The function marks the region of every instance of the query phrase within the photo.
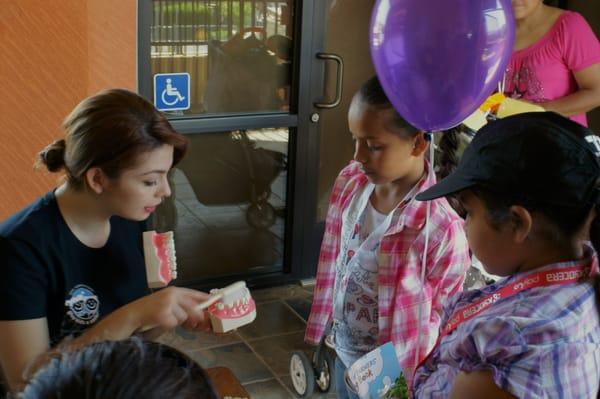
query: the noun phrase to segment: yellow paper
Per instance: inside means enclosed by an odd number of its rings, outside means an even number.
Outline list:
[[[504,94],[497,92],[486,99],[486,101],[481,105],[479,109],[484,113],[488,111],[492,110],[500,104],[506,99],[506,95],[505,97]]]
[[[465,119],[462,123],[470,129],[476,131],[487,124],[487,120],[484,113],[478,108],[475,112]]]
[[[528,112],[543,112],[546,110],[544,108],[538,105],[531,103],[523,101],[510,98],[505,98],[500,104],[497,113],[497,118],[502,118],[513,115]]]

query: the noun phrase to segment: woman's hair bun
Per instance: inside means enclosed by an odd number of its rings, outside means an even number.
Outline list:
[[[56,141],[49,145],[38,154],[38,164],[43,164],[51,172],[56,172],[62,169],[65,165],[64,157],[65,153],[66,144],[64,139],[56,140]]]

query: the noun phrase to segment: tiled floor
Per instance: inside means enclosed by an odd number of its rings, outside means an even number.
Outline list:
[[[230,368],[254,399],[269,399],[296,398],[289,373],[289,360],[293,351],[303,350],[308,355],[312,354],[312,349],[302,341],[312,296],[311,289],[298,286],[285,286],[253,291],[253,296],[257,304],[257,318],[253,323],[236,331],[219,336],[178,331],[162,336],[160,341],[187,353],[204,367],[224,366]],[[335,393],[321,394],[312,395],[312,398],[336,398]]]
[[[254,290],[252,294],[257,304],[257,317],[254,322],[236,331],[221,335],[191,333],[181,330],[162,336],[160,341],[187,353],[204,367],[224,366],[230,368],[254,399],[266,399],[297,398],[290,379],[289,363],[292,352],[303,351],[310,357],[314,350],[302,341],[312,299],[312,287],[302,287],[296,284],[267,289]],[[472,267],[467,274],[465,285],[472,288],[485,284],[482,275]],[[318,393],[310,398],[336,398],[335,393]]]

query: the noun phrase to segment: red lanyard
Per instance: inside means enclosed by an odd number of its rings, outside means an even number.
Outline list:
[[[463,307],[459,309],[448,319],[447,323],[443,328],[440,335],[440,339],[454,331],[461,324],[477,316],[496,302],[501,299],[507,298],[525,290],[533,288],[557,285],[563,285],[573,283],[579,281],[589,273],[589,267],[583,266],[573,266],[529,275],[509,284],[469,305]]]
[[[454,312],[442,329],[435,346],[417,367],[417,370],[429,358],[445,336],[453,332],[458,326],[480,314],[499,300],[510,297],[518,293],[531,288],[568,284],[580,281],[583,277],[588,275],[590,270],[588,266],[578,266],[560,268],[549,271],[531,274],[507,285],[469,305],[463,307]]]

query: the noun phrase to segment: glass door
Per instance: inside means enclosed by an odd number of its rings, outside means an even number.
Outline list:
[[[312,229],[307,238],[305,261],[314,269],[306,274],[315,275],[321,240],[323,234],[329,199],[334,181],[340,171],[353,158],[353,145],[347,123],[347,114],[351,99],[360,86],[375,73],[371,60],[369,46],[369,26],[371,13],[375,0],[332,0],[320,4],[324,28],[320,43],[322,52],[338,56],[343,62],[343,76],[340,89],[336,78],[337,72],[334,64],[326,62],[324,73],[324,96],[331,99],[337,91],[341,93],[337,107],[319,109],[320,118],[318,140],[316,149],[318,158],[313,171],[315,184],[313,195],[315,210],[311,220]]]
[[[162,74],[183,73],[189,77],[189,101],[187,109],[165,111],[174,127],[190,139],[188,155],[170,174],[174,195],[159,208],[151,223],[159,231],[174,230],[178,263],[178,284],[190,286],[214,286],[243,277],[252,284],[272,284],[301,278],[306,272],[303,262],[306,212],[310,209],[310,182],[306,181],[308,164],[313,162],[317,124],[311,122],[312,100],[321,88],[322,72],[314,56],[314,14],[316,9],[313,1],[205,0],[144,0],[138,2],[138,90],[146,98],[155,99],[154,87],[155,77]]]

